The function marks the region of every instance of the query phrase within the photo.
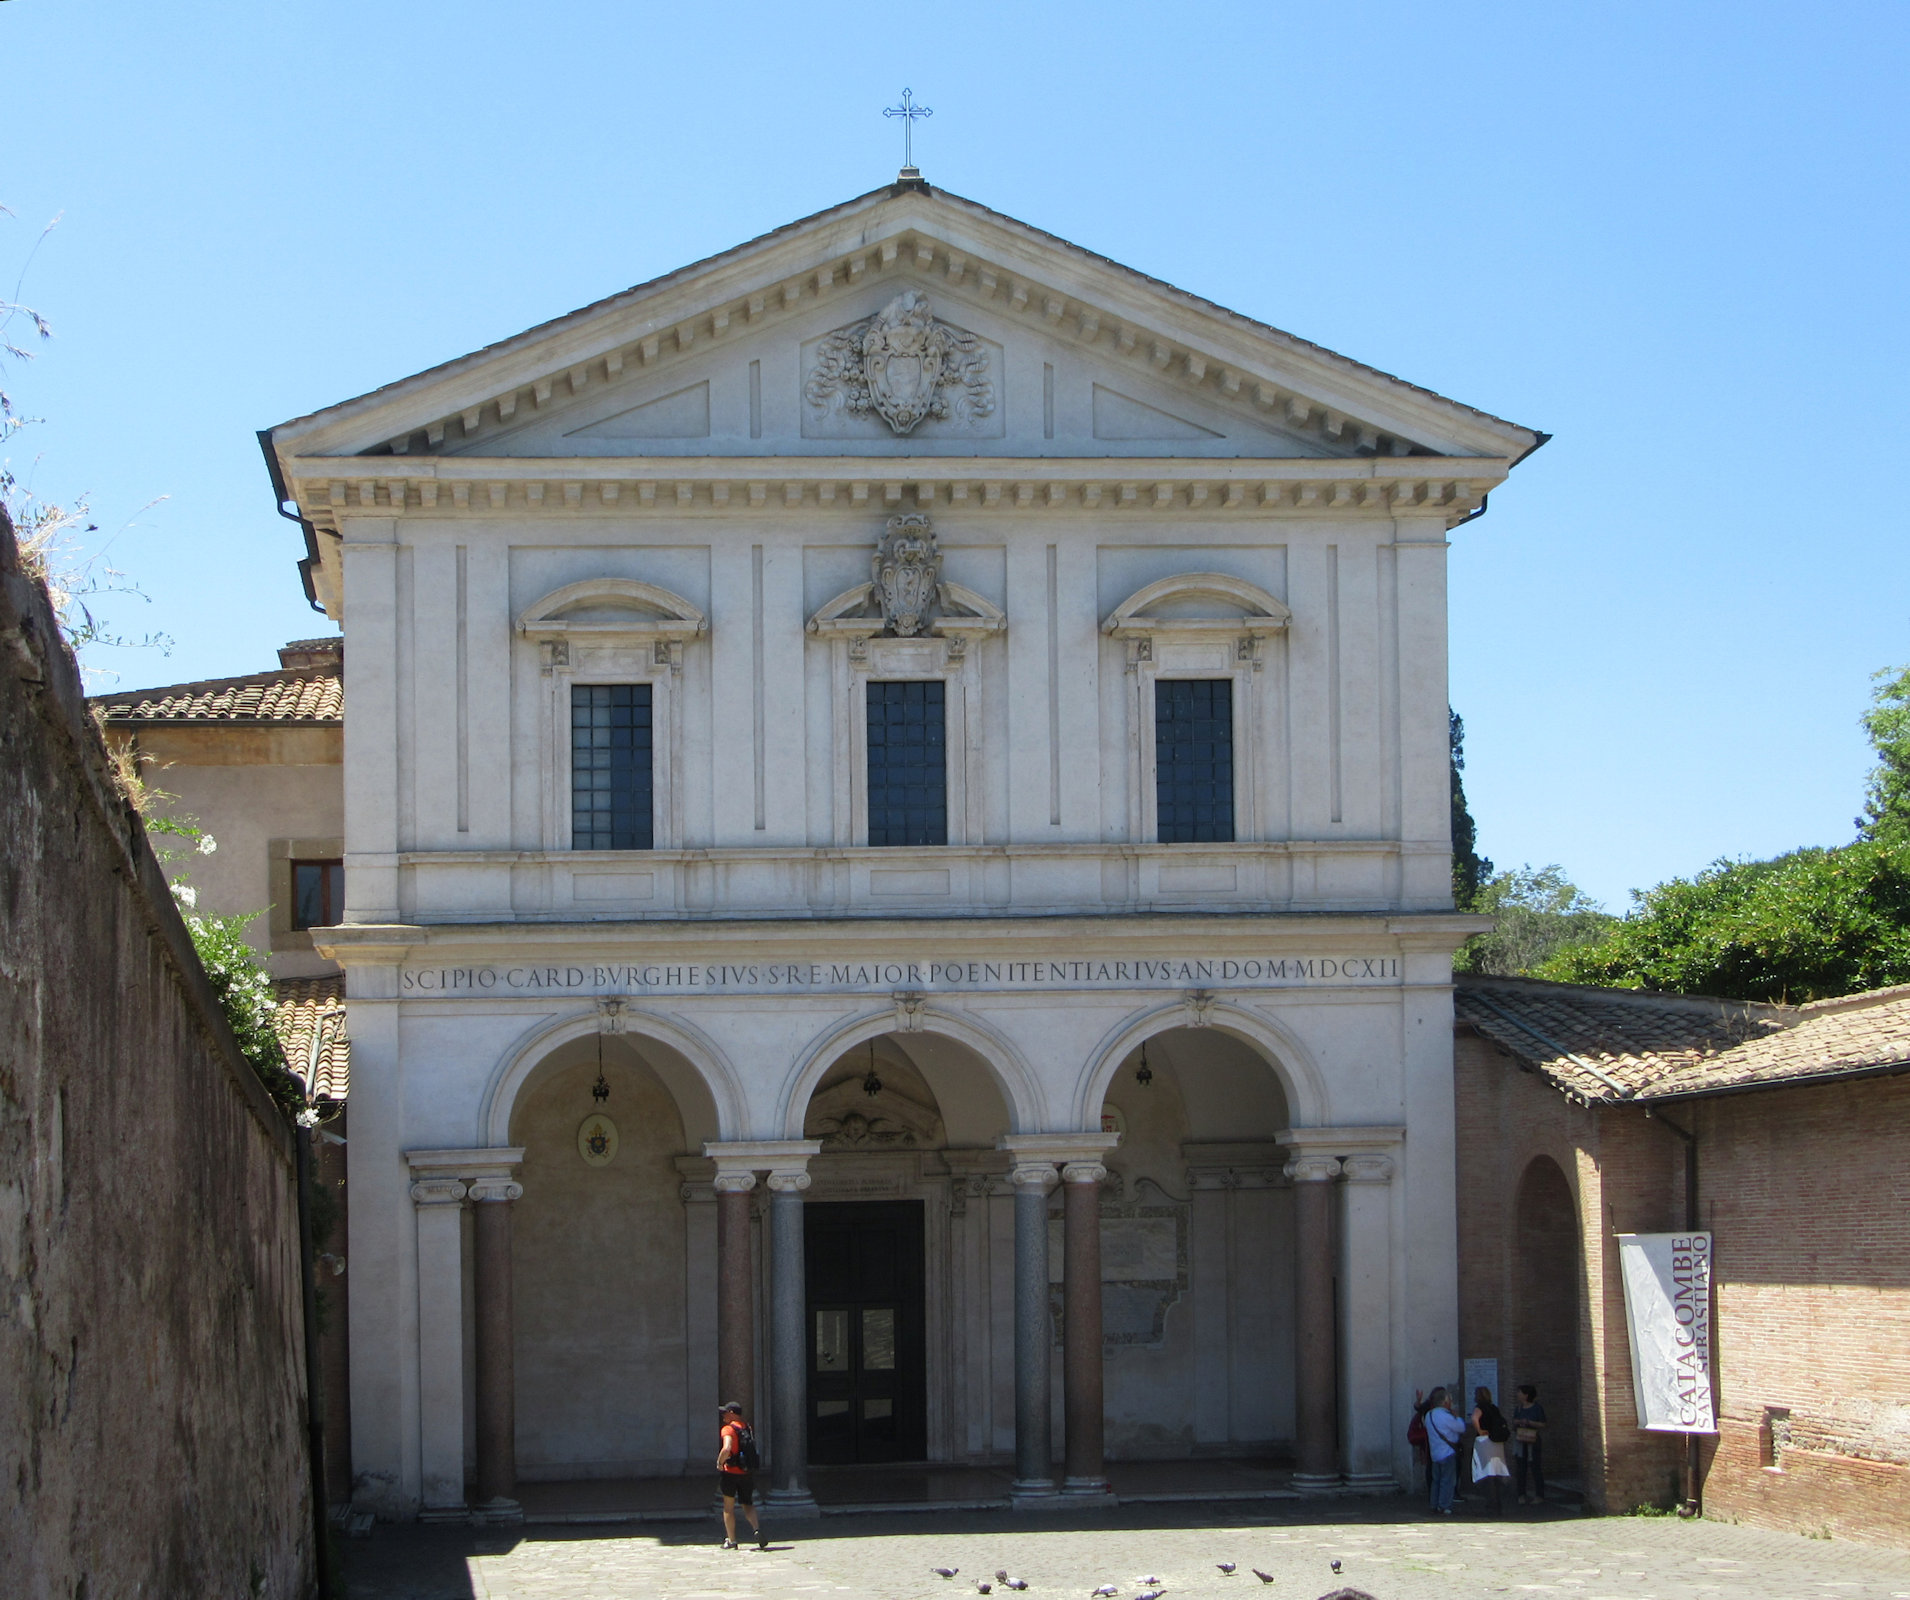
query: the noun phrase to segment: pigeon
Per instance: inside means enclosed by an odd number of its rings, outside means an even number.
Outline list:
[[[1161,1585],[1161,1581],[1158,1577],[1149,1575],[1134,1580],[1138,1587],[1157,1587]]]
[[[1090,1592],[1091,1600],[1108,1600],[1118,1594],[1118,1586],[1111,1584],[1105,1584],[1096,1588]]]
[[[1237,1569],[1237,1564],[1232,1562],[1221,1562],[1216,1564],[1220,1572],[1224,1575],[1234,1575]]]
[[[1254,1575],[1264,1584],[1270,1584],[1275,1581],[1274,1576],[1256,1567],[1251,1569]]]
[[[1154,1589],[1143,1592],[1136,1596],[1136,1600],[1160,1600],[1164,1590]]]
[[[1016,1591],[1025,1591],[1030,1586],[1026,1580],[1018,1579],[1004,1580],[1004,1587]]]
[[[1331,1571],[1336,1575],[1340,1574],[1342,1570],[1342,1561],[1338,1558],[1333,1558],[1330,1562]]]
[[[1008,1574],[1006,1568],[998,1569],[995,1575],[996,1581],[1005,1584],[1008,1580]]]
[[[983,1580],[977,1580],[977,1588],[979,1593],[986,1596],[992,1592],[992,1584]]]
[[[933,1567],[932,1572],[948,1581],[958,1574],[960,1568],[954,1567]]]

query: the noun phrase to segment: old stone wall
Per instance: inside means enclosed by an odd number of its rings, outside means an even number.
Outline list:
[[[1716,1233],[1716,1372],[1720,1435],[1704,1481],[1705,1513],[1795,1531],[1910,1544],[1910,1162],[1910,1077],[1894,1076],[1715,1098],[1669,1109],[1700,1138],[1701,1220]]]
[[[294,1148],[285,1122],[237,1052],[136,818],[115,795],[74,667],[39,588],[21,572],[11,528],[0,514],[0,1157],[0,1594],[25,1600],[112,1595],[303,1596],[313,1592],[315,1556],[304,1423],[303,1355]]]

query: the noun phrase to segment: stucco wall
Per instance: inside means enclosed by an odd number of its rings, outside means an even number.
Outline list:
[[[0,1314],[0,1593],[23,1600],[81,1595],[309,1595],[315,1566],[303,1413],[303,1360],[294,1156],[286,1126],[243,1061],[214,1003],[137,821],[113,795],[77,678],[38,588],[20,575],[11,529],[0,515],[0,827],[7,842],[0,866]]]

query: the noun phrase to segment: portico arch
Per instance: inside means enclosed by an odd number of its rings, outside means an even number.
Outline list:
[[[1310,1052],[1291,1032],[1271,1019],[1237,1005],[1214,998],[1195,1008],[1183,1000],[1158,1006],[1125,1019],[1106,1034],[1090,1056],[1070,1112],[1074,1129],[1099,1130],[1102,1105],[1115,1074],[1134,1051],[1155,1035],[1192,1025],[1211,1027],[1243,1041],[1263,1057],[1281,1085],[1295,1126],[1321,1125],[1329,1121],[1325,1080]]]
[[[800,1139],[811,1096],[828,1068],[847,1051],[872,1039],[894,1033],[928,1033],[950,1038],[966,1046],[984,1063],[1008,1107],[1011,1133],[1046,1129],[1047,1103],[1038,1080],[1021,1054],[1009,1040],[970,1019],[923,1004],[906,1018],[911,1026],[899,1029],[895,1006],[865,1013],[834,1025],[800,1052],[779,1093],[783,1121],[777,1137]]]
[[[726,1139],[738,1137],[744,1122],[743,1097],[733,1069],[718,1045],[687,1025],[626,1005],[617,1015],[617,1031],[637,1046],[676,1100],[696,1147],[703,1138]],[[512,1113],[526,1082],[549,1056],[570,1041],[591,1037],[601,1030],[602,1015],[595,1006],[538,1023],[501,1057],[481,1102],[478,1121],[478,1143],[493,1147],[509,1146]],[[642,1051],[645,1041],[664,1048]]]

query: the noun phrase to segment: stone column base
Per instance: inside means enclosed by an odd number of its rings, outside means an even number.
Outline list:
[[[423,1506],[418,1513],[418,1520],[422,1523],[468,1523],[471,1515],[470,1507],[462,1504],[452,1506]]]
[[[1400,1485],[1392,1473],[1376,1472],[1372,1473],[1348,1473],[1343,1480],[1343,1492],[1350,1495],[1390,1495],[1400,1492]]]
[[[1329,1495],[1343,1492],[1344,1482],[1339,1474],[1313,1474],[1296,1472],[1291,1481],[1292,1490],[1303,1495]]]
[[[817,1518],[822,1514],[810,1491],[806,1489],[770,1489],[760,1497],[759,1504],[764,1511],[793,1519]]]
[[[1069,1477],[1063,1480],[1061,1494],[1069,1508],[1084,1506],[1114,1506],[1119,1504],[1118,1497],[1113,1493],[1107,1480],[1102,1477],[1083,1478]]]
[[[517,1525],[525,1521],[521,1503],[514,1499],[500,1496],[472,1507],[470,1511],[470,1521],[475,1525]]]
[[[1048,1479],[1017,1480],[1011,1484],[1010,1493],[1011,1510],[1045,1510],[1058,1508],[1063,1500],[1053,1481]]]

